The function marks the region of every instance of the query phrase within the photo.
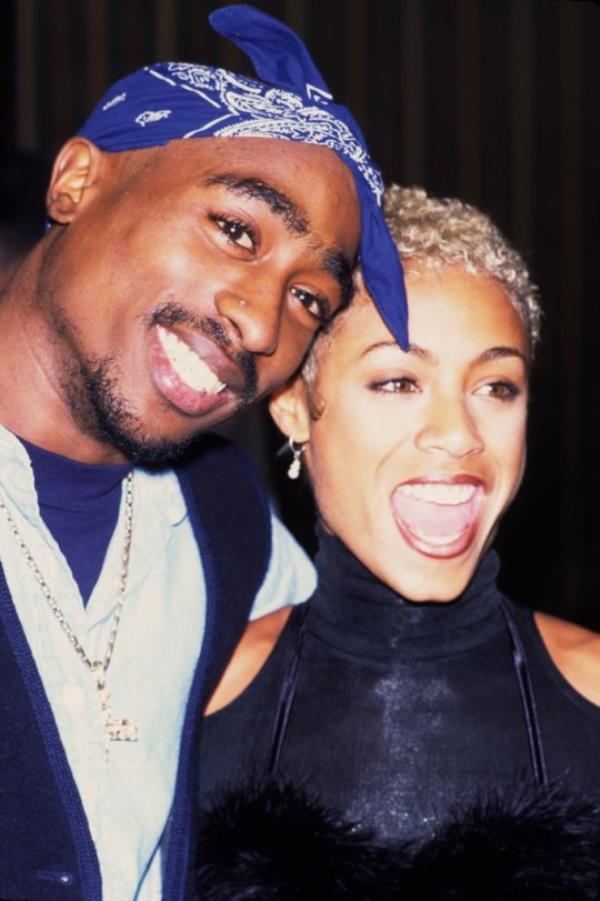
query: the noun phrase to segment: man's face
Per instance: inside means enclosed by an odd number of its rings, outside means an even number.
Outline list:
[[[126,456],[158,463],[181,450],[199,433],[231,417],[241,407],[275,388],[298,366],[318,326],[336,310],[349,290],[351,269],[359,238],[359,206],[351,173],[330,150],[290,141],[209,138],[174,142],[165,148],[103,157],[105,163],[95,188],[89,192],[71,222],[52,239],[43,266],[39,305],[48,324],[56,381],[80,430],[119,448]]]

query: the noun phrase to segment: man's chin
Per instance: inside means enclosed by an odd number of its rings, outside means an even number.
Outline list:
[[[105,430],[105,435],[113,446],[117,448],[134,464],[149,468],[163,468],[171,465],[181,460],[201,438],[201,434],[196,434],[184,439],[176,441],[165,439],[141,438],[121,432],[112,434]]]
[[[158,415],[154,421],[147,413],[141,414],[124,397],[120,389],[119,378],[119,369],[112,359],[107,358],[100,360],[92,360],[76,369],[66,369],[65,385],[73,415],[82,432],[119,451],[134,464],[149,467],[166,467],[178,461],[197,443],[203,432],[216,427],[239,411],[253,396],[239,398],[237,405],[227,405],[211,417],[204,417],[202,426],[182,436],[157,435],[154,430],[160,426]]]
[[[133,416],[121,417],[104,416],[101,427],[104,438],[135,464],[147,467],[165,467],[178,462],[193,449],[207,432],[218,430],[236,415],[247,409],[247,405],[239,403],[237,407],[228,409],[228,414],[215,417],[213,421],[204,422],[202,426],[186,436],[175,439],[167,437],[158,437],[145,431],[142,421]]]

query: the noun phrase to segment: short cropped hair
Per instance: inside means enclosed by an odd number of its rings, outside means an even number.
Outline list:
[[[499,282],[511,300],[523,323],[527,334],[531,355],[539,342],[541,313],[537,289],[532,282],[524,260],[505,238],[489,217],[472,206],[454,198],[438,198],[430,196],[421,187],[404,188],[393,184],[385,191],[384,208],[387,223],[398,249],[405,269],[426,267],[438,270],[446,266],[460,264],[472,275],[488,275]]]
[[[524,260],[505,238],[489,217],[474,207],[455,198],[439,198],[428,195],[424,189],[417,187],[406,188],[393,184],[385,190],[383,201],[386,222],[398,249],[405,272],[426,268],[440,270],[447,266],[461,265],[472,275],[487,275],[498,281],[506,292],[521,320],[528,338],[529,352],[532,359],[540,339],[541,310],[536,286],[532,282]],[[350,308],[344,308],[317,337],[305,361],[302,374],[309,388],[315,383],[320,352],[349,313]]]

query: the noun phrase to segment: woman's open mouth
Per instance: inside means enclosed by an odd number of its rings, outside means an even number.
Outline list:
[[[397,486],[392,493],[390,500],[394,520],[405,541],[416,551],[429,557],[448,558],[458,556],[466,551],[474,539],[479,522],[485,495],[483,482],[475,477],[461,475],[445,480],[416,479]]]

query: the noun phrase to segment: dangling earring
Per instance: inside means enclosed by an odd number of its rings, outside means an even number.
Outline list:
[[[304,445],[296,445],[293,439],[289,438],[288,444],[293,456],[288,468],[287,473],[288,479],[295,480],[299,478],[301,471],[301,458],[304,451]]]

